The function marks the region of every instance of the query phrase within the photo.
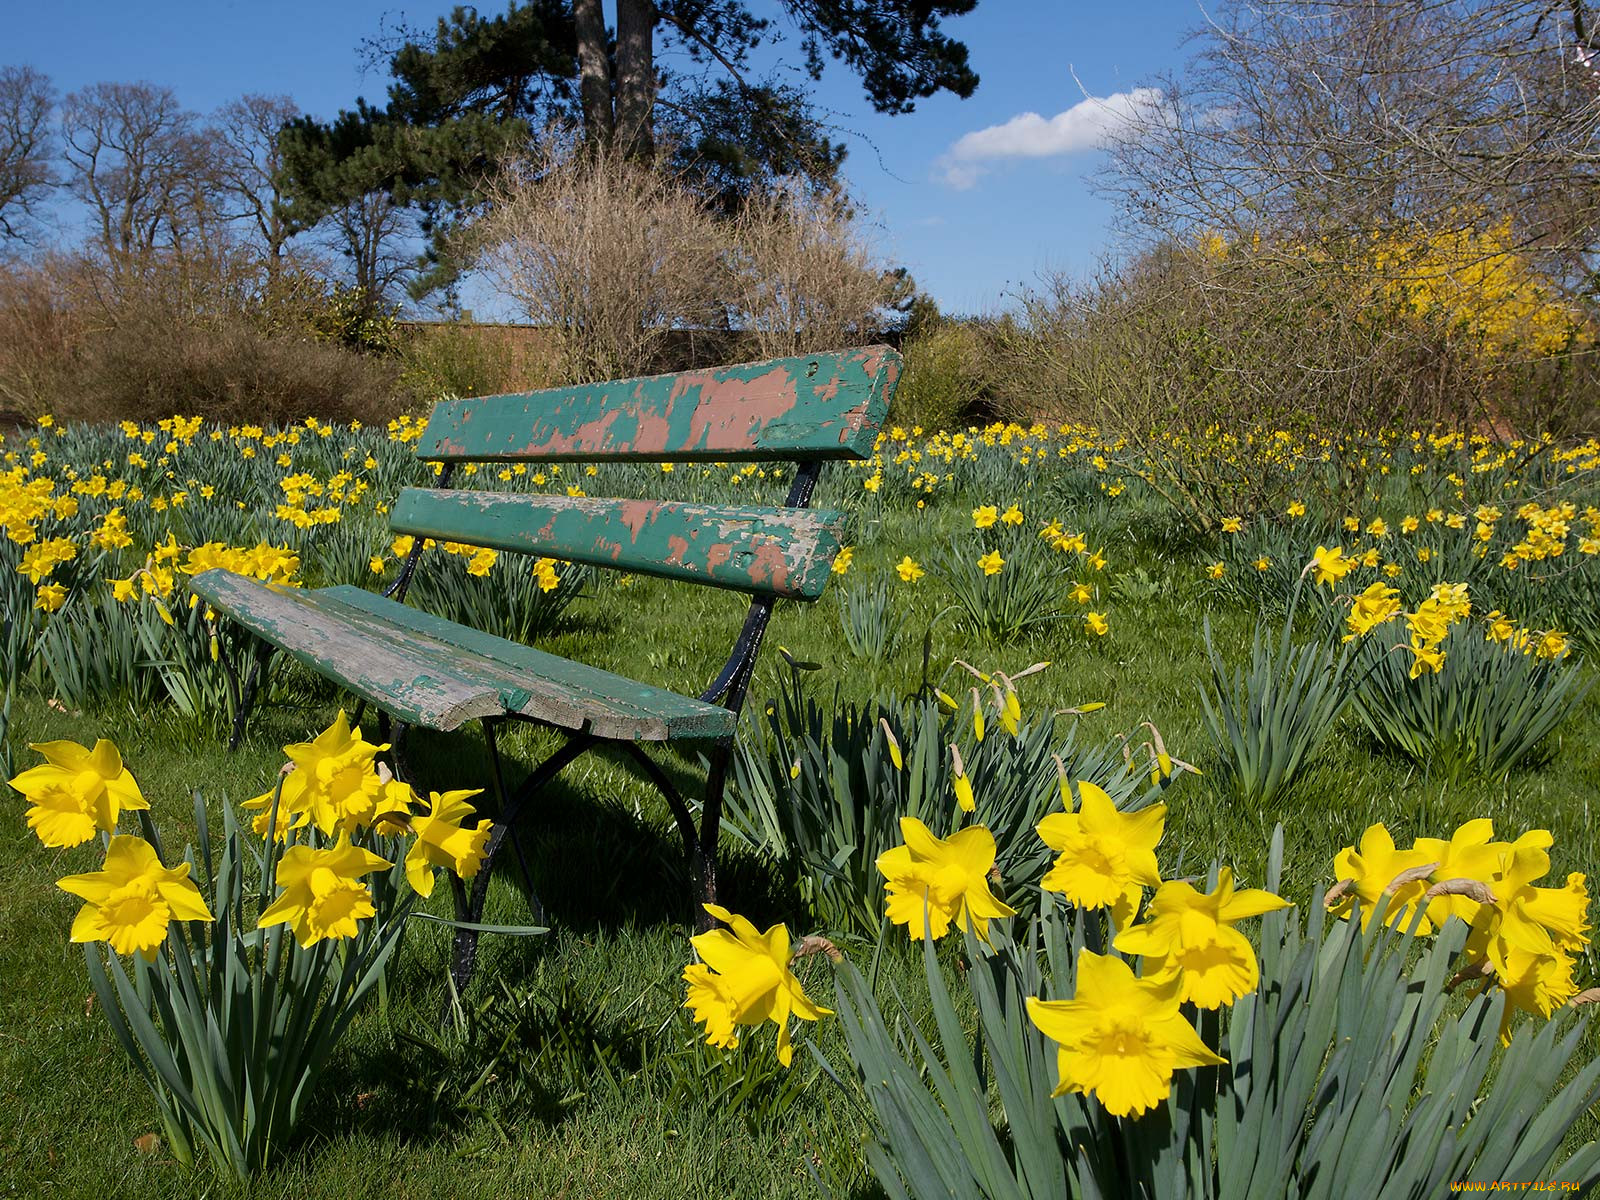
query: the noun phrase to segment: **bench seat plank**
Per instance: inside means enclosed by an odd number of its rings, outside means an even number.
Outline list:
[[[391,528],[399,533],[539,555],[750,592],[815,600],[826,588],[845,522],[843,512],[795,508],[718,506],[667,501],[582,498],[554,495],[409,488],[402,490],[390,515]]]
[[[886,345],[680,374],[645,377],[525,393],[442,401],[436,405],[415,453],[425,461],[692,461],[862,459],[870,456],[899,371],[900,357]]]
[[[462,626],[354,586],[306,590],[269,585],[219,569],[195,577],[192,587],[214,607],[316,671],[405,722],[446,732],[478,717],[517,714],[564,728],[588,731],[607,739],[658,741],[721,737],[732,732],[737,719],[730,710]]]

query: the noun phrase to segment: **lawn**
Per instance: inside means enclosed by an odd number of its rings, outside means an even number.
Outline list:
[[[866,467],[831,467],[819,500],[852,513],[850,563],[821,602],[778,606],[751,696],[757,716],[792,680],[788,657],[807,664],[802,686],[824,705],[912,696],[928,682],[964,701],[975,680],[956,660],[986,672],[1050,665],[1016,683],[1025,721],[1050,720],[1095,747],[1126,739],[1145,772],[1152,726],[1185,769],[1166,782],[1162,869],[1200,874],[1216,860],[1259,887],[1274,826],[1286,829],[1282,895],[1300,905],[1333,879],[1334,855],[1381,821],[1402,845],[1489,816],[1499,837],[1549,829],[1554,881],[1594,863],[1600,696],[1589,692],[1534,756],[1502,774],[1447,776],[1382,747],[1350,710],[1289,792],[1265,807],[1241,802],[1229,788],[1203,719],[1200,690],[1211,678],[1202,628],[1230,664],[1243,664],[1258,623],[1275,629],[1294,577],[1321,543],[1376,548],[1398,569],[1356,568],[1343,592],[1391,577],[1410,606],[1433,581],[1468,580],[1476,618],[1501,606],[1537,636],[1559,629],[1572,643],[1564,669],[1589,673],[1591,581],[1600,565],[1581,544],[1595,450],[1565,460],[1465,442],[1441,448],[1401,437],[1356,451],[1332,446],[1338,472],[1287,474],[1276,460],[1239,468],[1271,485],[1250,493],[1217,485],[1211,506],[1180,503],[1124,466],[1136,451],[1076,430],[973,432],[970,453],[906,433]],[[775,1066],[770,1029],[751,1033],[732,1056],[705,1046],[681,1004],[691,929],[684,870],[668,813],[624,758],[590,754],[567,772],[527,819],[523,834],[550,934],[537,940],[489,936],[461,1023],[445,1021],[447,936],[439,926],[414,921],[381,997],[354,1022],[293,1144],[248,1188],[185,1168],[139,1138],[159,1128],[154,1104],[95,1008],[80,949],[65,940],[78,904],[54,880],[97,867],[98,848],[45,849],[30,835],[19,796],[0,808],[0,1188],[8,1195],[559,1196],[816,1195],[816,1176],[842,1194],[878,1194],[857,1148],[873,1119],[852,1080],[833,1081],[817,1061],[849,1062],[837,1020],[802,1026],[789,1072]],[[420,476],[406,456],[406,429],[323,432],[312,423],[292,443],[273,431],[51,429],[3,443],[13,495],[48,477],[31,522],[39,540],[70,538],[79,548],[52,573],[26,580],[23,542],[0,540],[7,620],[12,770],[32,765],[31,741],[114,739],[173,844],[191,833],[190,796],[199,791],[213,815],[271,788],[287,745],[316,735],[348,701],[299,671],[279,671],[236,754],[224,751],[225,690],[214,677],[177,700],[172,679],[204,676],[205,629],[185,606],[181,554],[150,565],[178,576],[126,601],[111,600],[107,579],[134,579],[156,545],[284,546],[298,556],[300,580],[381,583],[396,569],[381,513],[399,485]],[[744,614],[740,597],[646,578],[565,573],[560,610],[536,616],[540,646],[664,686],[695,693],[717,671]],[[898,928],[878,941],[819,926],[794,878],[730,835],[723,902],[757,923],[832,935],[850,960],[919,1007],[920,956]],[[995,589],[1026,568],[1050,573],[1045,602],[1060,616],[1001,639],[981,630],[982,607],[961,607],[956,565],[998,547],[1009,565],[970,586]],[[690,497],[771,496],[783,481],[681,468],[661,474],[575,467],[557,479],[509,478],[504,485]],[[426,789],[484,787],[489,776],[479,738],[417,735],[412,764]],[[1568,552],[1503,564],[1529,536],[1514,512],[1525,499],[1573,504]],[[887,580],[887,651],[858,655],[845,638],[844,595]],[[530,903],[510,870],[496,876],[486,921],[525,924]],[[465,611],[522,579],[504,559],[484,577],[460,573]],[[1336,590],[1307,582],[1300,624],[1313,638]],[[830,967],[814,957],[797,968],[812,997],[831,1003]],[[545,735],[519,730],[504,743],[518,764],[536,762]],[[1480,505],[1498,506],[1485,557],[1470,554]],[[92,543],[113,508],[126,514],[129,544]],[[1052,523],[1087,536],[1081,551],[1036,537]],[[985,505],[1024,516],[977,529]],[[686,753],[666,761],[689,778],[698,764]],[[1596,982],[1592,959],[1579,960],[1578,987]],[[0,501],[14,534],[22,501]],[[190,673],[151,668],[155,650]],[[1103,612],[1110,631],[1096,636],[1084,618]],[[1087,605],[1067,594],[1076,582],[1093,589]],[[448,914],[442,887],[426,907]],[[1298,496],[1311,513],[1285,516]]]

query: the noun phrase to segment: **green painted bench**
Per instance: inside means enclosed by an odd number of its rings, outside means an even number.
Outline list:
[[[524,805],[580,754],[602,742],[623,746],[663,795],[681,832],[701,900],[714,901],[722,798],[736,726],[772,607],[779,597],[814,600],[823,594],[839,544],[843,514],[808,507],[823,462],[870,457],[897,379],[899,356],[878,346],[719,369],[439,403],[415,449],[419,459],[443,464],[438,488],[403,490],[391,510],[391,528],[416,539],[393,586],[382,595],[349,586],[312,590],[274,586],[219,569],[195,577],[193,590],[259,640],[256,661],[244,684],[232,745],[237,745],[259,680],[274,649],[329,678],[390,719],[396,773],[404,777],[403,743],[408,727],[448,731],[474,720],[482,722],[499,806],[484,863],[469,892],[455,879],[457,913],[464,924],[479,924],[497,854],[508,832],[521,860],[514,826]],[[409,607],[403,602],[427,539],[484,546],[741,591],[753,599],[727,661],[702,695],[687,696],[481,632]],[[467,462],[718,462],[791,461],[797,470],[784,507],[727,506],[451,489],[453,467]],[[564,742],[508,797],[504,787],[495,729],[509,719],[555,727]],[[708,772],[697,826],[689,804],[642,742],[708,741]],[[476,961],[476,932],[457,931],[452,974],[464,988]]]

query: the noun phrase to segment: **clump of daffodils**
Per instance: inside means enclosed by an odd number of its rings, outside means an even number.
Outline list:
[[[409,834],[404,874],[414,892],[430,896],[436,868],[445,867],[464,879],[474,877],[485,857],[492,823],[478,819],[467,801],[477,791],[435,793],[424,803],[375,760],[387,746],[367,742],[341,711],[331,726],[309,742],[284,747],[290,763],[278,786],[243,805],[255,812],[254,831],[272,839],[276,896],[260,914],[257,929],[287,923],[303,949],[322,941],[354,938],[377,909],[367,877],[395,865],[376,851]],[[209,922],[213,919],[184,862],[168,868],[147,839],[118,831],[121,813],[151,808],[115,745],[101,738],[92,749],[66,740],[31,745],[46,761],[18,774],[9,784],[28,801],[27,823],[46,848],[70,848],[86,843],[98,833],[108,836],[102,869],[61,879],[57,886],[85,901],[71,929],[73,942],[107,942],[115,952],[153,960],[175,922]]]
[[[1112,1115],[1136,1116],[1154,1109],[1170,1095],[1176,1070],[1222,1064],[1225,1060],[1202,1040],[1185,1008],[1218,1009],[1254,991],[1260,978],[1255,949],[1237,926],[1247,919],[1285,907],[1287,902],[1267,891],[1236,888],[1232,872],[1223,867],[1212,890],[1202,891],[1186,880],[1162,880],[1156,852],[1165,825],[1166,805],[1152,804],[1133,812],[1121,812],[1105,789],[1090,781],[1076,782],[1077,806],[1064,776],[1062,812],[1046,815],[1037,834],[1058,855],[1039,885],[1084,911],[1105,911],[1112,925],[1112,953],[1079,952],[1073,997],[1056,1001],[1030,996],[1027,1009],[1034,1025],[1057,1043],[1058,1085],[1054,1094],[1091,1093]],[[958,927],[988,941],[990,923],[1016,914],[993,892],[995,841],[988,827],[974,822],[942,838],[913,817],[900,820],[904,844],[881,855],[876,864],[885,881],[888,921],[906,927],[912,937],[939,939]],[[1177,764],[1161,747],[1154,773],[1158,780],[1170,778]],[[1141,960],[1137,976],[1129,959]]]
[[[1398,623],[1405,626],[1406,640],[1398,644],[1411,654],[1409,674],[1412,680],[1442,671],[1447,656],[1446,643],[1456,629],[1466,625],[1474,610],[1467,583],[1438,582],[1413,610],[1406,611],[1399,590],[1378,580],[1352,596],[1343,597],[1349,608],[1344,622],[1348,631],[1341,640],[1347,643]],[[1483,618],[1483,637],[1488,642],[1508,645],[1536,658],[1554,661],[1566,657],[1570,651],[1569,638],[1559,630],[1534,631],[1522,628],[1497,608]],[[1321,547],[1306,568],[1320,583],[1335,584],[1348,570],[1348,564],[1337,547],[1332,552]]]
[[[1069,1092],[1092,1094],[1114,1116],[1137,1116],[1156,1107],[1170,1094],[1175,1070],[1222,1064],[1225,1060],[1201,1040],[1182,1008],[1219,1009],[1256,990],[1260,970],[1253,946],[1236,927],[1239,922],[1288,906],[1286,901],[1261,889],[1236,889],[1231,870],[1221,868],[1215,888],[1205,893],[1186,880],[1162,880],[1156,853],[1164,829],[1166,805],[1153,804],[1132,812],[1119,811],[1107,792],[1092,782],[1078,781],[1078,811],[1066,811],[1045,816],[1037,831],[1058,856],[1040,884],[1084,911],[1106,910],[1113,926],[1112,955],[1080,951],[1074,997],[1063,1001],[1029,1000],[1029,1014],[1035,1025],[1058,1044],[1059,1095]],[[1138,977],[1122,954],[1142,960]],[[1140,918],[1146,888],[1154,891]]]
[[[1561,886],[1537,886],[1551,872],[1549,831],[1529,830],[1513,842],[1495,841],[1491,820],[1480,818],[1461,825],[1448,840],[1419,837],[1411,848],[1399,849],[1383,823],[1370,825],[1357,844],[1341,850],[1335,860],[1336,883],[1326,896],[1329,909],[1348,918],[1359,908],[1363,925],[1371,921],[1381,901],[1385,906],[1385,923],[1430,937],[1454,917],[1471,925],[1464,952],[1468,962],[1456,981],[1478,980],[1483,988],[1499,987],[1507,998],[1501,1025],[1501,1039],[1508,1039],[1513,1013],[1521,1010],[1547,1018],[1579,994],[1573,971],[1575,960],[1589,943],[1588,900],[1585,875],[1572,872]]]

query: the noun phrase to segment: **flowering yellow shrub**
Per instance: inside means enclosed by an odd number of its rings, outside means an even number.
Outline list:
[[[1517,248],[1518,240],[1509,216],[1494,221],[1408,237],[1392,236],[1373,239],[1371,257],[1380,295],[1401,309],[1462,335],[1489,358],[1512,354],[1542,356],[1564,353],[1592,342],[1593,335],[1580,312],[1562,300],[1554,286],[1531,266]]]

